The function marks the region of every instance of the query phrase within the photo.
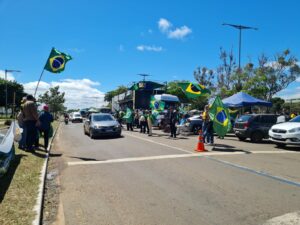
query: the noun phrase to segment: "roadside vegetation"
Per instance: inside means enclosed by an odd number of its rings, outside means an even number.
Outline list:
[[[24,225],[31,224],[35,217],[35,213],[33,210],[37,200],[39,184],[40,184],[40,174],[43,164],[45,160],[46,153],[42,147],[34,153],[26,152],[17,148],[17,142],[15,145],[15,150],[16,154],[15,159],[12,163],[7,174],[0,178],[0,213],[1,211],[0,224],[5,225],[17,224]],[[53,129],[55,130],[59,124],[56,120],[53,124]],[[40,144],[44,143],[43,142],[42,137],[40,140]]]

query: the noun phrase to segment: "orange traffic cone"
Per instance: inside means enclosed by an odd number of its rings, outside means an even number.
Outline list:
[[[203,137],[202,130],[199,131],[198,142],[196,146],[195,151],[199,152],[203,152],[206,151],[204,146]]]

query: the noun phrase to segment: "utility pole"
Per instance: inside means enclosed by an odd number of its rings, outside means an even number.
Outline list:
[[[6,119],[8,115],[8,86],[7,81],[8,83],[7,77],[7,73],[10,72],[22,72],[18,70],[11,70],[5,69],[5,107]]]
[[[232,24],[224,23],[221,25],[226,26],[230,26],[234,28],[239,30],[239,53],[238,58],[239,56],[238,65],[238,73],[242,72],[241,71],[241,49],[242,45],[241,47],[242,37],[242,30],[250,29],[254,30],[258,30],[258,28],[252,27],[242,25],[238,25]],[[238,86],[241,87],[240,78],[239,76],[238,79]]]

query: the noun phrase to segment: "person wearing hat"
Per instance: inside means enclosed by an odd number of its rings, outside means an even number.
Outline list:
[[[49,139],[49,133],[51,125],[51,124],[53,121],[54,120],[52,114],[49,113],[49,108],[46,104],[43,108],[43,110],[40,114],[39,118],[40,124],[39,129],[41,134],[43,134],[44,140],[44,146],[46,151],[47,151]]]
[[[39,116],[37,110],[37,108],[34,97],[31,95],[27,95],[26,100],[26,101],[23,106],[24,120],[24,126],[26,130],[27,133],[26,138],[26,149],[29,151],[34,151],[33,145],[34,145],[37,135],[37,127],[39,124]]]

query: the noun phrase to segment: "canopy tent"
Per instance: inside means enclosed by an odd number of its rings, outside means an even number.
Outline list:
[[[259,99],[258,99],[243,92],[239,92],[239,93],[233,95],[233,96],[226,98],[222,100],[223,104],[227,107],[237,108],[242,107],[252,106],[256,105],[270,107],[272,106],[272,103],[270,102]]]

